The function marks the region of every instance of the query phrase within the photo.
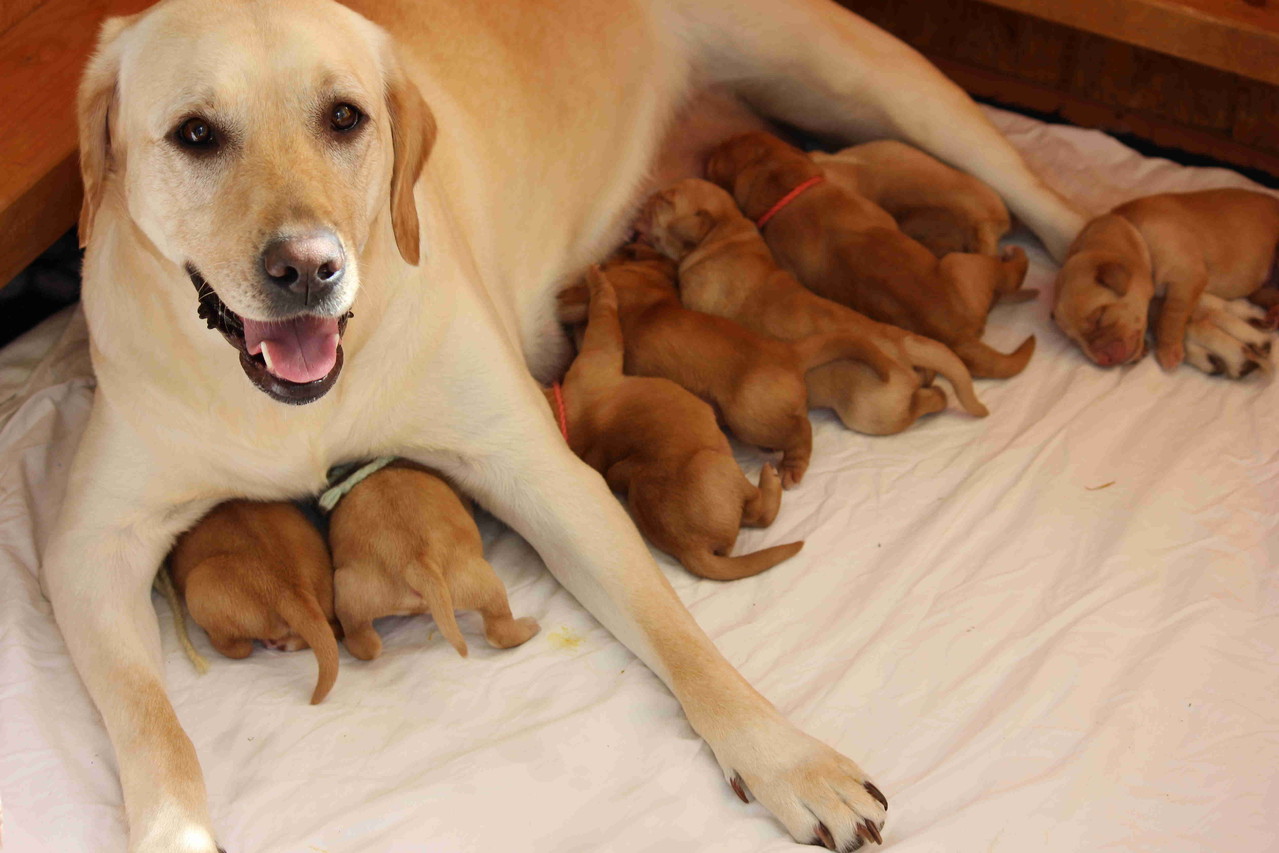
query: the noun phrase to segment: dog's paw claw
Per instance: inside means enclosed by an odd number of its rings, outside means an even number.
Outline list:
[[[838,851],[839,849],[836,845],[834,839],[829,830],[823,823],[819,822],[815,830],[816,836],[815,840],[811,842],[812,846],[822,846],[829,850]]]
[[[740,776],[735,773],[730,780],[730,785],[734,792],[743,803],[750,804],[750,799]]]
[[[863,783],[864,787],[881,805],[886,812],[888,809],[888,802],[885,796],[873,783],[868,781]]]
[[[878,845],[882,845],[882,836],[876,827],[869,821],[864,821],[858,825],[857,831],[859,836]]]

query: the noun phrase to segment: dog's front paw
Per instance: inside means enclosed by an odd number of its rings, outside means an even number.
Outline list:
[[[1254,307],[1242,302],[1229,303],[1205,293],[1188,326],[1185,339],[1185,359],[1205,373],[1239,379],[1259,370],[1270,372],[1271,341],[1266,333],[1252,324]]]
[[[752,797],[772,812],[796,841],[839,851],[859,850],[867,842],[882,843],[881,833],[888,807],[886,798],[855,763],[818,741],[792,729],[791,735],[747,751],[750,756],[721,762],[732,790],[746,803]]]

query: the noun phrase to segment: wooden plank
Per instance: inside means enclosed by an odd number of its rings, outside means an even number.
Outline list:
[[[1130,110],[1095,101],[984,69],[972,67],[943,57],[928,55],[930,59],[949,77],[973,95],[1011,106],[1058,117],[1077,126],[1096,128],[1118,134],[1129,134],[1160,146],[1212,158],[1241,168],[1258,170],[1273,178],[1279,177],[1279,156],[1244,145],[1227,135],[1182,126],[1158,115],[1140,110]]]
[[[82,69],[94,45],[100,23],[107,15],[132,13],[150,5],[149,0],[48,0],[0,36],[0,102],[6,105],[0,125],[0,286],[6,283],[75,222],[80,201],[74,97]]]
[[[36,8],[46,0],[0,0],[0,35],[4,32],[31,13]]]
[[[1279,86],[1279,5],[1258,0],[1064,0],[982,0],[991,4],[1247,77]]]

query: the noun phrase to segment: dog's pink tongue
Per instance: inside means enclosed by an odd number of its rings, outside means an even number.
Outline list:
[[[339,340],[338,319],[310,316],[305,316],[282,322],[261,322],[243,318],[246,349],[250,355],[262,353],[270,373],[279,378],[293,383],[307,383],[323,378],[332,370],[336,362]]]

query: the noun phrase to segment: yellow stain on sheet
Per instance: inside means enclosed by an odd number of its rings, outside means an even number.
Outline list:
[[[1096,491],[1108,488],[1114,485],[1118,481],[1111,481],[1104,484],[1098,486],[1092,487],[1086,487],[1086,491]]]
[[[584,638],[579,635],[567,625],[561,625],[559,629],[549,634],[547,638],[552,647],[561,651],[573,651],[577,649],[582,645]]]

